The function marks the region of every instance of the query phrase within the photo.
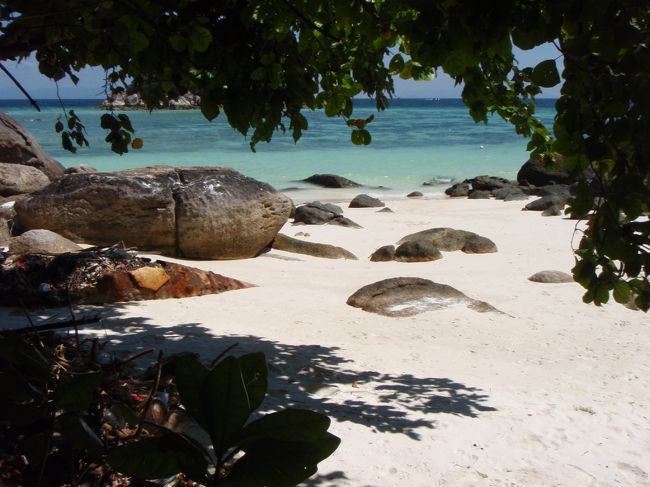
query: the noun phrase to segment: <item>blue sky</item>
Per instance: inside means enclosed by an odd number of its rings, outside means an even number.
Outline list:
[[[447,76],[442,74],[437,78],[430,81],[395,80],[396,96],[403,98],[459,98],[461,87],[455,87],[453,81]],[[20,63],[3,63],[35,99],[49,99],[56,98],[56,84],[39,73],[36,61],[32,57]],[[79,84],[75,86],[67,79],[59,81],[59,93],[62,98],[104,98],[104,71],[98,68],[89,68],[81,71]],[[520,64],[524,66],[533,66],[542,60],[558,58],[560,52],[551,44],[547,44],[529,51],[516,50],[516,56]],[[20,99],[24,97],[5,73],[0,72],[0,99]],[[559,96],[560,86],[544,91],[543,96],[553,98]],[[558,61],[558,68],[561,73],[561,57]]]

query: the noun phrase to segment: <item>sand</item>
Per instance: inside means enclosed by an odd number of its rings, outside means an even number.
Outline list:
[[[525,203],[484,200],[452,200],[435,198],[388,200],[395,213],[378,213],[376,209],[345,209],[345,215],[364,227],[357,229],[328,226],[284,226],[283,234],[309,233],[305,240],[340,245],[358,256],[359,260],[329,260],[277,251],[243,261],[184,262],[259,285],[254,288],[195,298],[114,305],[103,308],[104,320],[89,331],[112,340],[112,350],[157,347],[169,352],[193,349],[209,360],[234,342],[239,344],[235,352],[264,351],[270,363],[271,389],[264,407],[269,411],[289,406],[306,407],[328,414],[332,420],[331,431],[343,440],[338,450],[321,464],[318,475],[303,485],[372,487],[399,486],[650,486],[650,317],[614,303],[599,307],[581,303],[582,289],[577,283],[539,284],[526,279],[540,270],[570,271],[574,261],[572,247],[578,244],[575,221],[520,210]],[[421,277],[455,287],[472,298],[488,302],[505,314],[479,313],[461,306],[403,318],[392,318],[371,314],[345,304],[348,297],[360,287],[388,277]],[[494,240],[499,252],[477,256],[448,251],[440,261],[423,263],[369,262],[368,257],[379,246],[392,244],[408,233],[444,226],[473,231]],[[338,192],[322,193],[336,201]]]

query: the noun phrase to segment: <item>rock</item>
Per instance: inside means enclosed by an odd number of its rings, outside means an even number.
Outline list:
[[[72,241],[56,233],[42,229],[34,229],[26,232],[12,239],[9,245],[9,252],[13,254],[48,254],[53,255],[71,252],[77,252],[83,249]]]
[[[571,184],[574,178],[572,178],[566,169],[561,155],[557,154],[549,161],[549,165],[546,165],[540,158],[529,159],[520,169],[517,175],[517,181],[523,185],[544,186],[552,184]]]
[[[506,187],[497,189],[492,192],[493,196],[498,200],[510,201],[519,200],[524,200],[528,198],[527,194],[523,192],[522,188],[515,186],[510,186]]]
[[[533,195],[542,197],[545,196],[558,196],[563,197],[568,199],[572,194],[571,190],[571,186],[564,184],[554,184],[538,187],[533,186],[524,188],[524,192],[529,195]]]
[[[527,279],[534,282],[543,283],[565,283],[574,282],[573,277],[569,274],[561,271],[551,270],[546,270],[535,273]]]
[[[17,164],[34,167],[42,172],[51,180],[55,179],[64,174],[64,167],[58,162],[46,155],[33,137],[19,124],[7,115],[0,113],[0,162],[7,164]]]
[[[453,251],[460,250],[466,253],[490,253],[497,252],[497,247],[490,239],[471,232],[442,227],[430,229],[405,236],[397,244],[401,244],[408,241],[421,240],[426,240],[442,251]]]
[[[370,257],[370,261],[376,262],[380,262],[391,261],[395,258],[395,246],[391,245],[386,245],[376,249]]]
[[[435,186],[440,185],[449,184],[453,182],[454,178],[450,177],[440,176],[439,177],[435,177],[427,181],[422,184],[424,186]]]
[[[8,196],[29,193],[42,189],[50,183],[49,178],[41,171],[35,167],[19,164],[9,164],[0,162],[0,196]]]
[[[393,210],[388,207],[385,207],[380,210],[376,211],[379,213],[394,213]]]
[[[153,291],[157,291],[166,283],[171,279],[168,273],[161,267],[157,267],[146,266],[128,272],[129,274],[134,280],[138,287],[148,289]]]
[[[563,197],[557,196],[544,196],[527,204],[523,209],[530,211],[542,211],[546,210],[551,207],[556,206],[562,208],[564,207],[568,199]]]
[[[468,195],[469,200],[470,199],[490,199],[491,195],[490,191],[486,190],[472,190]]]
[[[331,245],[304,241],[297,239],[278,233],[273,241],[271,245],[273,249],[325,258],[334,259],[338,259],[342,258],[346,259],[357,260],[356,256],[343,248]]]
[[[410,198],[423,197],[423,193],[422,193],[418,191],[414,191],[406,195]]]
[[[10,242],[12,239],[10,228],[10,226],[7,220],[3,218],[0,218],[0,247],[8,247]]]
[[[15,216],[14,201],[5,202],[0,205],[0,218],[4,219],[8,221],[13,220]]]
[[[370,196],[366,194],[360,194],[355,197],[349,204],[349,208],[363,208],[384,207],[385,203],[376,198]]]
[[[542,212],[542,216],[562,216],[564,213],[564,206],[557,205],[553,205],[546,209]]]
[[[436,247],[427,240],[410,240],[399,245],[395,251],[395,260],[402,262],[424,262],[437,260],[442,258],[442,255]]]
[[[152,251],[158,251],[166,255],[203,259],[232,259],[253,257],[265,249],[288,218],[291,201],[268,185],[246,177],[229,168],[182,168],[158,167],[114,173],[83,173],[66,175],[44,189],[16,203],[16,224],[20,229],[47,228],[75,241],[102,246],[109,246],[121,241],[127,246]]]
[[[462,183],[457,183],[453,185],[445,190],[445,194],[451,197],[467,197],[471,188],[470,184],[466,182],[460,182]]]
[[[461,292],[448,285],[436,283],[429,280],[412,277],[400,277],[379,281],[361,288],[348,298],[347,304],[371,312],[387,316],[396,317],[412,316],[427,311],[433,311],[457,305],[462,305],[479,312],[501,312],[487,303],[470,298]]]
[[[360,184],[346,178],[337,175],[329,174],[315,174],[303,180],[305,182],[306,182],[323,187],[330,188],[341,188],[360,187]]]
[[[506,187],[514,186],[515,183],[507,179],[499,177],[485,175],[481,175],[471,179],[463,181],[470,184],[473,190],[480,190],[489,192]]]
[[[317,201],[300,206],[296,208],[294,218],[294,224],[300,223],[304,224],[313,225],[331,224],[336,225],[355,228],[361,228],[361,226],[350,220],[342,215],[342,209],[336,205],[330,204],[324,204]]]
[[[86,165],[83,164],[79,165],[66,168],[64,172],[66,174],[89,173],[94,173],[98,172],[96,168]]]

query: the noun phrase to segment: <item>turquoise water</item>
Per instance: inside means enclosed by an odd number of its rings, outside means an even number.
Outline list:
[[[105,131],[99,127],[100,111],[97,100],[64,100],[66,109],[74,109],[87,127],[90,146],[72,155],[61,148],[59,135],[54,132],[54,124],[63,111],[56,100],[40,101],[42,112],[37,112],[25,101],[0,101],[0,109],[24,125],[35,137],[47,152],[66,166],[85,164],[107,171],[158,164],[182,166],[201,165],[216,165],[232,167],[247,175],[272,184],[279,189],[298,185],[294,182],[316,173],[335,173],[369,186],[383,186],[398,190],[415,189],[432,177],[443,176],[457,180],[482,174],[514,178],[519,168],[528,158],[525,139],[516,135],[512,127],[495,116],[487,125],[474,123],[460,100],[429,100],[395,99],[387,111],[377,113],[371,100],[355,100],[355,118],[375,114],[375,120],[369,126],[373,139],[372,145],[362,147],[354,146],[350,141],[350,130],[341,119],[329,119],[321,112],[305,112],[310,127],[296,145],[288,134],[278,133],[270,144],[258,144],[257,153],[250,152],[248,140],[229,127],[222,116],[211,123],[205,120],[198,111],[128,111],[138,137],[144,139],[144,148],[121,156],[112,153],[104,141]],[[554,114],[554,100],[539,100],[538,114],[544,122],[550,123]]]

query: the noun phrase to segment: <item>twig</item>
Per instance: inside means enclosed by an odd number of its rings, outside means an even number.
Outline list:
[[[282,0],[285,5],[301,20],[307,24],[308,26],[324,35],[330,39],[337,42],[341,40],[325,30],[312,21],[295,6],[287,0]]]
[[[222,358],[230,351],[235,348],[240,344],[238,343],[234,343],[228,347],[222,352],[211,362],[211,366],[213,366],[217,364],[221,358]]]
[[[148,397],[141,415],[140,421],[134,437],[137,439],[141,434],[142,430],[144,426],[146,416],[148,412],[160,382],[162,369],[162,363],[163,351],[161,350],[158,355],[157,368],[157,372],[155,381]]]
[[[31,96],[17,79],[0,63],[0,68],[11,80],[27,98],[32,105],[36,110],[40,112],[41,110],[37,103]]]
[[[31,325],[27,327],[16,329],[7,330],[7,332],[14,333],[22,333],[46,331],[55,330],[73,327],[74,326],[100,322],[100,317],[98,316],[73,320],[67,320],[65,321],[34,326],[31,318],[27,315]]]
[[[153,352],[155,349],[153,348],[149,348],[151,349],[148,349],[128,357],[117,364],[115,365],[119,366],[122,366],[126,364],[143,356]]]

